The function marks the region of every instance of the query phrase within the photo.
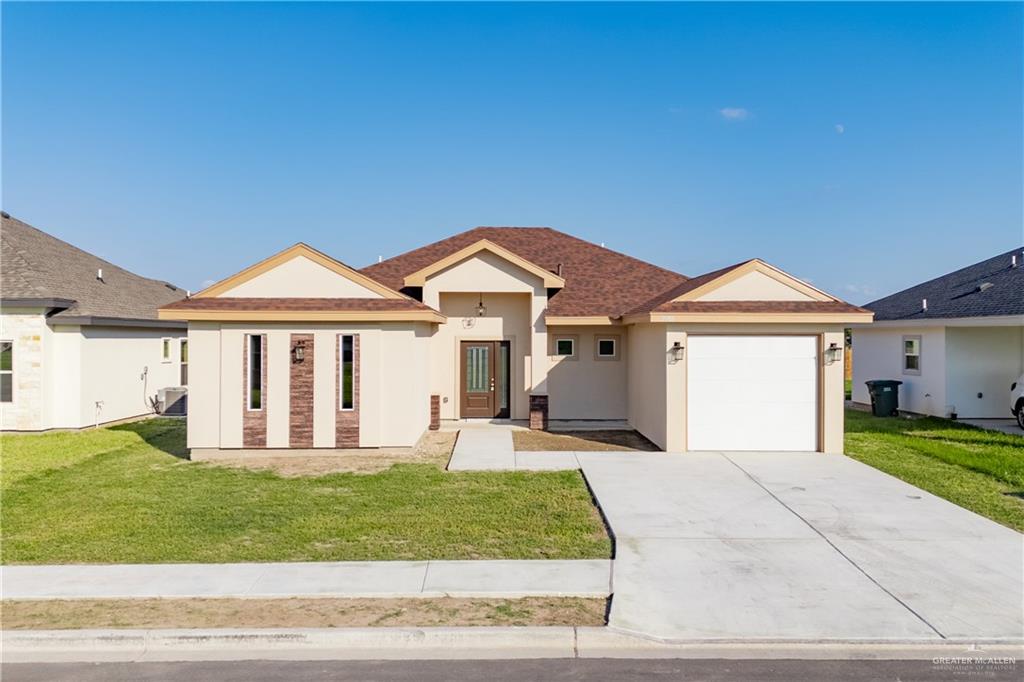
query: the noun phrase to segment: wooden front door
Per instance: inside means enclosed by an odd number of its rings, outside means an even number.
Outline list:
[[[461,346],[461,394],[460,398],[461,418],[492,418],[509,416],[509,373],[510,366],[509,341],[462,341]]]

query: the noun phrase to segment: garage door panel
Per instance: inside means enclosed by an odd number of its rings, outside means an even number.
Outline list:
[[[688,343],[687,415],[688,449],[696,450],[817,450],[818,354],[816,337],[768,336],[703,337],[691,336]]]

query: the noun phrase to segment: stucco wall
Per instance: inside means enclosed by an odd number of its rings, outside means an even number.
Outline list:
[[[1009,386],[1024,372],[1024,327],[946,327],[946,388],[947,402],[954,407],[960,418],[1007,418],[1011,416],[1009,402]]]
[[[531,293],[487,293],[482,296],[488,314],[484,317],[477,317],[475,310],[479,300],[477,293],[440,293],[440,311],[449,318],[447,323],[439,325],[437,331],[429,341],[430,393],[441,395],[441,419],[454,419],[459,417],[460,401],[460,343],[465,340],[506,340],[510,342],[511,416],[515,419],[527,419],[529,409],[528,398],[531,387]]]
[[[804,301],[815,300],[810,296],[801,292],[760,272],[753,271],[717,288],[698,298],[700,301]]]
[[[549,355],[548,381],[549,415],[551,419],[611,419],[620,420],[628,418],[627,371],[628,335],[626,327],[605,326],[595,327],[576,326],[568,327],[549,326],[548,331],[549,343],[562,336],[569,336],[578,340],[575,358],[561,357]],[[616,338],[618,355],[615,359],[595,358],[597,338]]]
[[[656,324],[638,324],[629,326],[628,337],[629,350],[626,356],[628,406],[627,411],[629,422],[635,429],[663,449],[668,449],[666,418],[668,413],[667,400],[667,384],[669,361],[666,325]]]
[[[156,397],[160,388],[180,385],[179,343],[185,331],[178,331],[82,326],[80,406],[78,427],[152,413],[148,400]],[[162,362],[161,338],[171,338],[171,357],[169,362]]]
[[[380,294],[369,289],[329,269],[302,256],[297,256],[267,271],[220,294],[219,297],[252,297],[259,298],[292,297],[363,298],[383,298]]]
[[[360,334],[360,386],[359,405],[360,447],[412,446],[427,427],[429,420],[429,343],[432,325],[425,323],[385,323],[377,325],[313,324],[290,325],[190,324],[191,347],[190,406],[188,441],[189,448],[242,448],[243,384],[242,352],[245,334],[267,334],[267,393],[266,397],[268,448],[288,448],[289,424],[290,334],[312,334],[314,338],[314,374],[313,447],[335,448],[336,362],[336,336],[341,333]]]
[[[864,381],[876,379],[892,379],[902,381],[900,388],[900,408],[918,413],[942,416],[947,415],[945,328],[910,327],[904,328],[869,327],[853,329],[852,344],[854,351],[852,391],[852,397],[855,402],[870,404],[870,398]],[[903,339],[905,335],[921,337],[921,370],[919,375],[903,373]]]

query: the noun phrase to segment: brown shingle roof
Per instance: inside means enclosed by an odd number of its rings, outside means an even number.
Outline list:
[[[364,268],[362,272],[395,289],[401,289],[405,277],[484,238],[547,270],[557,273],[561,263],[561,275],[566,281],[566,286],[550,298],[547,311],[548,316],[601,316],[618,317],[647,301],[659,293],[685,282],[687,277],[546,227],[478,227]]]
[[[139,276],[82,250],[4,213],[0,233],[0,295],[5,299],[67,299],[74,301],[69,308],[52,315],[51,319],[75,317],[93,317],[156,320],[158,307],[185,297],[186,292],[165,282]],[[96,279],[99,268],[103,270],[103,281]]]
[[[681,313],[867,313],[871,311],[840,301],[684,301],[680,302],[667,302],[656,307],[652,312]]]
[[[388,312],[414,310],[430,311],[429,307],[422,303],[411,299],[330,298],[267,298],[216,297],[212,298],[193,298],[181,300],[162,307],[165,311],[184,310],[207,311],[299,311],[303,312],[320,311]]]

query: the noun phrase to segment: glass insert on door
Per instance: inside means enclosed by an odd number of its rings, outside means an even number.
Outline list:
[[[473,393],[490,392],[490,377],[489,348],[485,346],[471,346],[466,349],[467,356],[466,360],[467,374],[466,391]]]

